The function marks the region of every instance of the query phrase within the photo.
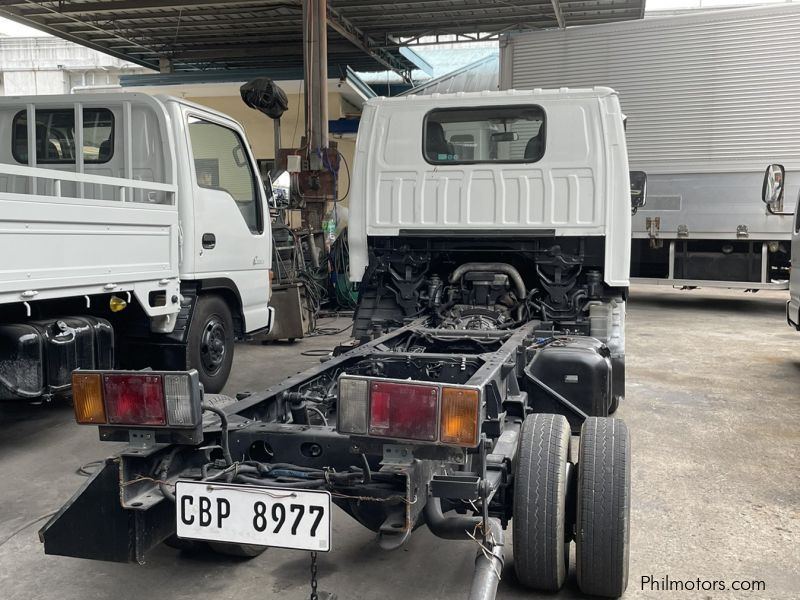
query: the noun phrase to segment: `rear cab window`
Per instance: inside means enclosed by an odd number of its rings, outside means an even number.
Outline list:
[[[423,126],[423,154],[427,162],[434,164],[515,163],[530,163],[538,161],[545,155],[545,112],[539,105],[515,105],[510,106],[488,106],[484,107],[435,109],[427,114]]]
[[[36,164],[76,164],[75,134],[75,113],[73,109],[36,109],[35,115]],[[83,108],[83,161],[87,164],[97,164],[109,162],[114,154],[114,117],[112,112],[105,108]],[[15,160],[22,164],[29,164],[28,139],[28,111],[22,110],[15,115],[12,127],[12,154]]]

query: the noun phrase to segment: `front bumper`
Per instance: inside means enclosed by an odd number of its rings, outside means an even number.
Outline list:
[[[275,308],[271,306],[268,309],[268,319],[266,328],[264,332],[266,334],[271,333],[273,329],[275,321]]]

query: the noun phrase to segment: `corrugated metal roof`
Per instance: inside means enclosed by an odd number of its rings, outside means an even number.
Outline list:
[[[302,2],[298,0],[75,0],[63,1],[1,0],[0,15],[125,60],[158,70],[165,60],[176,71],[198,70],[263,69],[266,75],[271,68],[302,74]],[[458,34],[461,39],[489,39],[505,32],[642,18],[645,0],[420,0],[405,2],[380,2],[365,0],[329,0],[329,70],[332,75],[345,71],[346,66],[358,71],[386,70],[388,64],[398,71],[410,71],[424,62],[400,48],[432,36]]]
[[[487,41],[442,43],[438,45],[418,45],[413,48],[416,53],[432,67],[428,71],[416,70],[412,73],[413,80],[419,85],[432,79],[444,76],[498,52],[498,39],[487,40]],[[405,83],[399,74],[389,71],[369,72],[360,74],[363,80],[370,84],[390,84]]]
[[[499,56],[496,52],[492,54],[443,76],[431,80],[421,85],[406,91],[398,95],[407,95],[411,94],[424,95],[439,93],[472,92],[499,90]]]

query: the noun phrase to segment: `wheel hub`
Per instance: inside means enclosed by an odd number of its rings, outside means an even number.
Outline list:
[[[219,371],[225,360],[226,353],[225,342],[225,328],[223,324],[219,319],[213,317],[206,323],[201,341],[201,358],[203,367],[206,372],[212,375]]]

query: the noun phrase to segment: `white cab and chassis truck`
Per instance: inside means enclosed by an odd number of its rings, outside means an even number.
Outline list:
[[[800,331],[800,202],[797,202],[794,213],[781,213],[782,216],[793,217],[792,234],[793,243],[792,248],[791,274],[789,291],[790,297],[786,306],[786,314],[787,324]],[[785,167],[781,164],[774,163],[767,167],[762,186],[762,199],[770,212],[778,212],[783,205],[787,185]]]
[[[529,89],[565,85],[570,86],[609,85],[619,92],[626,121],[630,167],[648,174],[648,203],[633,216],[631,280],[670,286],[784,289],[788,287],[792,232],[791,216],[776,213],[793,211],[798,192],[797,182],[793,183],[785,206],[769,211],[758,201],[764,164],[780,156],[790,176],[800,168],[800,76],[800,53],[796,52],[800,31],[800,6],[790,5],[703,12],[682,15],[530,33],[513,33],[500,43],[501,88]]]
[[[107,94],[0,98],[0,280],[0,400],[37,400],[68,392],[73,369],[114,368],[196,369],[207,391],[220,392],[231,369],[234,339],[270,326],[269,292],[270,238],[266,192],[240,125],[225,115],[181,100],[137,94]]]
[[[644,185],[631,190],[622,113],[616,93],[607,88],[374,99],[366,104],[359,131],[350,207],[351,278],[361,286],[353,340],[337,348],[328,360],[275,386],[229,403],[201,392],[194,372],[76,371],[74,400],[78,422],[99,425],[101,439],[129,440],[132,445],[109,459],[40,531],[46,553],[115,561],[141,560],[156,544],[205,544],[217,551],[253,557],[271,545],[319,552],[337,548],[330,529],[332,503],[376,534],[383,549],[400,548],[423,523],[439,538],[481,541],[469,598],[494,599],[504,559],[504,529],[513,527],[513,561],[520,582],[545,592],[561,589],[569,569],[570,543],[576,542],[578,585],[587,594],[619,597],[627,585],[630,499],[630,448],[626,424],[609,416],[624,395],[624,322],[629,270],[631,204],[641,204]],[[125,409],[129,393],[146,399],[153,419],[143,420]],[[571,435],[580,435],[579,451],[571,451]]]

